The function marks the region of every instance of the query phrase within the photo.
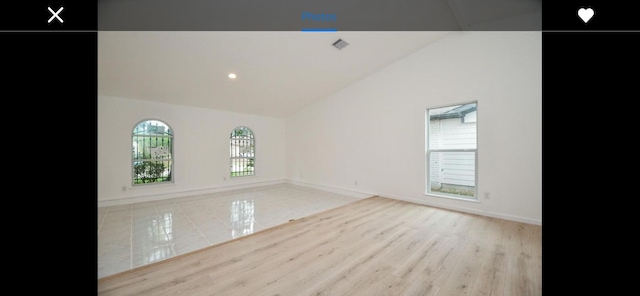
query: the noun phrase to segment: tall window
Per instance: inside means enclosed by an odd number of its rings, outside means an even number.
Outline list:
[[[477,153],[477,102],[429,109],[427,110],[427,193],[437,195],[467,199],[477,199],[476,181]]]
[[[154,184],[161,183],[172,182],[172,175],[173,163],[172,159],[173,145],[173,134],[168,125],[161,121],[155,120],[145,120],[136,125],[133,130],[132,137],[132,157],[133,185]]]
[[[236,128],[231,132],[230,139],[230,173],[231,177],[246,176],[254,175],[255,173],[254,165],[255,161],[255,142],[254,133],[247,127],[242,126]]]

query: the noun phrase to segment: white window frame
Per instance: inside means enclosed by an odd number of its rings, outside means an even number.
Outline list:
[[[478,201],[478,158],[477,143],[478,139],[477,110],[478,101],[469,102],[436,107],[431,108],[427,108],[425,122],[425,159],[426,172],[425,181],[425,194],[441,197],[471,201]],[[430,120],[430,111],[438,112],[438,111],[448,110],[441,114],[433,114],[442,118],[437,122],[442,125],[444,120],[449,120],[449,125],[456,120],[460,120],[461,128],[467,115],[473,118],[474,130],[473,140],[469,137],[466,144],[456,143],[449,137],[456,134],[446,134],[448,140],[441,140],[446,137],[442,130],[447,130],[443,127],[438,135],[434,134],[438,131],[437,127],[430,126],[435,123]],[[451,170],[445,166],[451,167],[456,166],[462,169],[458,170],[465,173],[459,175],[461,180],[444,182],[446,178],[445,170]],[[473,154],[473,178],[469,178],[470,159],[467,158]],[[475,107],[459,112],[455,112],[457,108],[461,108],[468,105]],[[439,147],[433,147],[439,139],[442,142]],[[446,164],[440,160],[446,158],[450,162]],[[439,161],[431,160],[439,154]],[[468,182],[473,182],[472,186],[468,186]],[[450,173],[450,177],[457,173]],[[436,139],[439,134],[442,138]],[[460,156],[460,154],[465,154],[468,156]],[[475,117],[472,116],[474,111]]]

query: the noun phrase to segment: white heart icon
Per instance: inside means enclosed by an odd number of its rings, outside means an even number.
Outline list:
[[[594,11],[592,8],[580,8],[577,13],[580,18],[586,23],[592,18],[595,12]]]

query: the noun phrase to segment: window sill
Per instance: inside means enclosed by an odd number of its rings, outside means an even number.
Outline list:
[[[441,194],[424,193],[425,196],[431,196],[441,198],[451,199],[456,200],[472,202],[479,203],[481,202],[476,198],[464,198],[453,196]]]
[[[247,178],[256,177],[255,173],[254,175],[237,176],[230,176],[230,179],[234,179],[241,178],[239,179],[243,178]]]
[[[152,183],[149,183],[132,185],[132,186],[129,188],[133,190],[146,188],[157,187],[169,186],[173,186],[176,184],[175,181],[171,181],[173,182]]]

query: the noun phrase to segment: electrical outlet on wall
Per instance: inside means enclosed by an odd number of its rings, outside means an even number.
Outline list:
[[[490,193],[489,192],[485,192],[484,194],[484,198],[488,200],[490,199]]]

